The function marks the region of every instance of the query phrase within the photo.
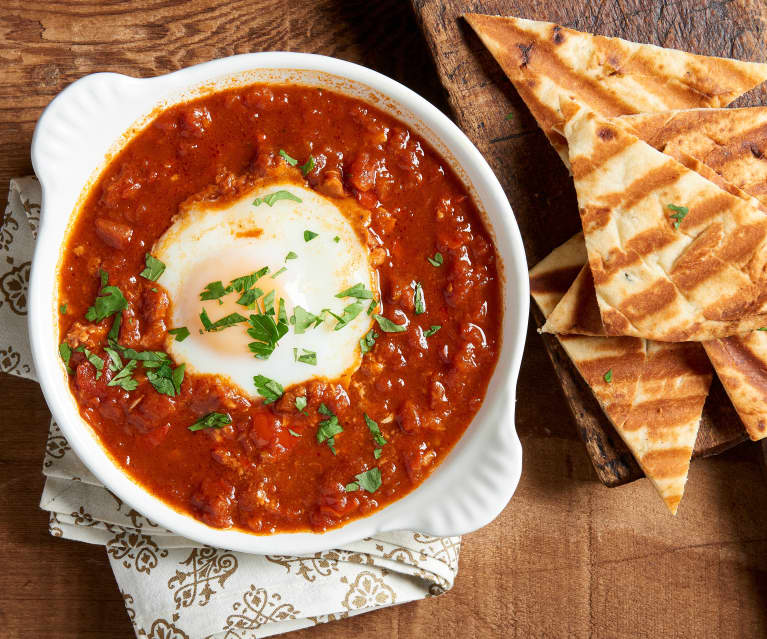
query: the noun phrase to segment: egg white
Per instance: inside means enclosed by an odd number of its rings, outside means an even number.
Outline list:
[[[267,265],[271,271],[254,284],[266,294],[275,290],[275,300],[284,299],[289,318],[297,305],[316,315],[326,308],[340,316],[346,306],[357,301],[353,298],[338,299],[335,295],[360,282],[379,299],[374,271],[370,266],[368,249],[350,220],[334,201],[304,187],[288,182],[276,182],[260,187],[241,198],[223,206],[213,202],[199,202],[184,210],[153,247],[153,254],[167,266],[158,282],[168,291],[172,303],[171,322],[173,327],[187,326],[191,336],[180,342],[169,337],[168,350],[176,361],[186,363],[188,371],[227,377],[249,397],[258,397],[252,378],[260,374],[276,381],[285,387],[315,378],[335,379],[352,373],[361,362],[359,341],[371,327],[372,320],[367,311],[370,300],[361,300],[365,309],[341,330],[333,330],[338,321],[330,316],[319,326],[297,335],[292,324],[267,360],[257,359],[247,347],[253,340],[247,333],[248,324],[243,323],[215,332],[205,332],[199,316],[204,308],[212,322],[235,311],[246,317],[257,312],[238,304],[239,292],[229,293],[219,301],[200,301],[200,294],[208,283],[220,280],[225,287],[235,278],[255,272]],[[299,198],[301,202],[286,199],[254,205],[256,199],[284,189]],[[296,361],[293,349],[317,352],[317,366]],[[307,243],[303,234],[308,230],[318,234]],[[295,259],[285,260],[291,251],[298,255]],[[274,277],[283,266],[287,270]]]

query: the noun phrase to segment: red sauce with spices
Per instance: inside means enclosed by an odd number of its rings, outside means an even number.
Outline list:
[[[368,104],[328,91],[296,86],[253,86],[213,94],[163,111],[111,160],[80,209],[64,251],[60,273],[61,341],[72,347],[70,386],[83,415],[117,463],[140,484],[170,505],[215,527],[235,527],[258,533],[309,530],[322,531],[374,511],[412,491],[438,464],[464,432],[481,403],[500,350],[501,294],[493,243],[463,185],[432,148],[400,122]],[[280,399],[268,405],[244,396],[238,388],[217,377],[186,374],[175,397],[156,392],[140,363],[134,371],[134,390],[107,385],[116,373],[106,364],[99,378],[89,353],[107,362],[107,335],[116,316],[89,322],[85,315],[101,288],[100,270],[127,300],[119,332],[118,344],[136,351],[165,349],[171,300],[161,286],[140,276],[147,252],[169,226],[181,203],[204,190],[236,191],[237,185],[281,167],[280,149],[302,161],[312,155],[316,165],[306,176],[307,185],[329,195],[353,197],[370,212],[369,243],[379,276],[384,313],[395,321],[410,320],[406,332],[383,332],[349,381],[317,379],[288,388]],[[335,438],[335,453],[315,438],[323,402],[344,428]],[[375,492],[345,489],[357,475],[378,467],[382,483]],[[231,415],[232,424],[190,432],[189,426],[211,411]],[[427,302],[426,313],[415,316],[412,281],[420,282]],[[365,413],[378,423],[387,444],[377,445],[364,419]],[[296,410],[295,397],[307,398],[305,411]],[[444,260],[438,267],[426,260],[439,252]],[[432,324],[442,326],[433,336],[423,334]]]

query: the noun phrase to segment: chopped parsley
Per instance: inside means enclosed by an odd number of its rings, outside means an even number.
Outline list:
[[[373,293],[367,290],[363,283],[358,283],[348,288],[335,295],[336,298],[340,298],[351,297],[359,299],[373,299]]]
[[[200,294],[200,301],[209,300],[217,300],[224,296],[231,291],[231,287],[224,287],[222,281],[215,281],[207,284],[204,290]]]
[[[237,300],[237,304],[248,307],[254,308],[255,301],[263,295],[263,291],[258,288],[253,288],[247,290],[242,293],[241,297]]]
[[[298,433],[289,428],[288,427],[288,431],[291,436],[296,437],[300,437],[302,436]]]
[[[291,322],[294,326],[294,330],[295,334],[302,334],[313,324],[318,323],[319,317],[307,311],[300,306],[296,306],[293,311],[293,315],[291,318]]]
[[[88,308],[85,317],[90,321],[95,322],[99,322],[108,317],[125,309],[127,305],[127,301],[117,286],[107,286],[108,276],[106,272],[102,270],[100,271],[101,281],[101,288],[98,296],[94,302],[94,305]]]
[[[427,260],[432,266],[436,267],[440,267],[443,263],[443,257],[440,252],[436,252],[432,258],[427,256]]]
[[[317,356],[316,352],[310,351],[306,349],[293,348],[294,356],[294,361],[295,361],[311,365],[317,365]],[[298,352],[301,351],[301,354]]]
[[[333,240],[335,244],[336,243],[339,243],[341,238],[339,237],[341,236],[334,236]]]
[[[675,212],[669,217],[675,220],[674,224],[673,222],[674,229],[678,229],[682,221],[687,215],[689,211],[688,207],[675,205],[676,204],[667,204],[666,207]]]
[[[432,325],[428,330],[424,331],[424,337],[430,337],[436,333],[441,329],[441,325]]]
[[[367,315],[370,316],[377,308],[380,302],[374,299],[373,299],[369,305],[367,311]]]
[[[296,159],[288,155],[284,150],[280,149],[279,151],[279,155],[291,166],[296,166],[298,162]]]
[[[264,296],[262,301],[264,312],[268,314],[274,315],[274,309],[275,291],[273,290]]]
[[[250,327],[247,331],[248,335],[256,341],[249,343],[248,347],[255,356],[260,359],[268,359],[274,350],[278,341],[288,332],[289,328],[286,320],[282,316],[275,322],[272,309],[272,314],[252,314],[248,320]],[[281,315],[284,315],[284,303],[282,300],[280,305]]]
[[[272,279],[274,279],[276,278],[284,272],[288,270],[287,269],[286,267],[282,267],[272,275]]]
[[[425,299],[421,283],[416,281],[414,284],[414,311],[415,315],[423,314],[426,310],[426,306]]]
[[[362,312],[364,305],[360,302],[356,302],[349,305],[344,308],[343,313],[340,317],[334,314],[332,315],[337,318],[338,322],[334,328],[335,331],[342,329]]]
[[[387,332],[403,332],[406,330],[406,326],[397,324],[390,320],[380,315],[376,314],[375,313],[374,317],[382,331]]]
[[[305,176],[314,169],[316,164],[314,158],[310,155],[308,159],[305,164],[304,164],[299,167],[301,171],[303,176]]]
[[[375,467],[356,475],[355,477],[360,488],[370,493],[374,493],[381,486],[382,482],[381,474],[379,468]]]
[[[125,366],[120,369],[112,379],[108,382],[107,386],[118,386],[124,390],[128,391],[132,391],[136,389],[139,383],[132,377],[133,372],[138,364],[137,360],[129,360]]]
[[[295,399],[295,406],[298,411],[302,411],[306,408],[307,404],[307,400],[305,396],[297,396]]]
[[[88,362],[92,364],[97,371],[96,375],[96,379],[99,379],[102,375],[103,370],[104,366],[104,360],[100,357],[91,352],[91,351],[83,346],[80,346],[74,350],[84,353],[84,354]]]
[[[359,490],[359,486],[356,482],[351,482],[345,486],[345,491],[348,492],[352,492],[357,491]]]
[[[283,387],[277,382],[262,375],[256,375],[254,378],[254,383],[258,392],[264,399],[264,404],[271,404],[282,396],[284,392]]]
[[[266,204],[271,207],[278,201],[283,200],[291,200],[300,203],[302,202],[301,198],[286,190],[279,190],[264,196],[264,197],[255,199],[252,204],[257,207],[262,204]]]
[[[211,321],[207,314],[207,312],[204,308],[200,315],[201,322],[207,332],[216,332],[235,325],[239,323],[246,322],[247,318],[236,312],[225,316],[214,322]]]
[[[145,253],[145,262],[146,268],[140,272],[140,276],[153,282],[157,281],[167,267],[163,262],[153,256],[149,253]]]
[[[363,354],[367,353],[374,347],[375,341],[380,335],[373,330],[375,329],[370,329],[359,341],[361,352]]]
[[[318,237],[318,234],[309,230],[305,230],[303,234],[303,235],[305,242],[308,242],[317,237]]]
[[[293,251],[291,251],[286,255],[285,260],[286,261],[296,259],[298,258],[298,254]]]
[[[72,370],[69,365],[69,363],[71,356],[72,350],[69,344],[63,341],[59,346],[59,350],[60,356],[64,363],[66,368],[67,372],[71,374]]]
[[[612,369],[610,369],[604,374],[603,378],[605,382],[610,383],[612,382],[613,377],[613,373]]]
[[[119,354],[115,349],[109,347],[105,347],[104,349],[109,358],[108,363],[110,370],[114,371],[118,371],[123,368],[123,364]]]
[[[229,288],[235,291],[242,293],[251,288],[252,288],[257,281],[268,273],[270,269],[266,266],[255,272],[247,275],[236,278],[230,282]]]
[[[174,328],[168,330],[168,333],[175,336],[175,341],[179,342],[183,342],[191,334],[187,327],[183,327]]]
[[[145,368],[158,368],[165,362],[169,360],[169,356],[164,352],[160,351],[135,351],[134,349],[130,348],[119,347],[122,353],[122,357],[131,360],[138,360],[142,362]]]
[[[386,439],[383,436],[377,423],[373,420],[364,412],[364,418],[367,426],[375,442],[378,446],[382,446],[388,443]]]
[[[172,397],[177,395],[180,391],[181,384],[184,378],[185,364],[182,364],[174,368],[171,367],[170,360],[164,360],[159,367],[151,369],[147,371],[147,378],[157,392]]]
[[[224,426],[232,423],[232,419],[229,415],[224,413],[213,412],[202,417],[191,426],[187,428],[191,431],[197,431],[209,428],[221,428]]]
[[[327,419],[319,422],[318,429],[316,436],[317,442],[320,444],[326,443],[334,455],[336,454],[335,446],[335,436],[343,432],[343,428],[340,424],[336,415],[331,412],[323,402],[317,410],[322,414],[328,417]]]
[[[767,331],[767,327],[759,327],[761,328],[757,328],[756,330],[761,331]]]
[[[59,308],[60,314],[65,315],[67,312],[67,304],[61,304]]]
[[[505,120],[511,120],[515,117],[513,112],[509,112],[505,117]]]
[[[119,338],[119,334],[122,321],[122,314],[117,314],[114,319],[112,326],[107,336],[109,344],[117,347],[117,341]]]
[[[380,458],[383,452],[381,448],[377,448],[375,449],[374,450],[374,457],[376,460]]]

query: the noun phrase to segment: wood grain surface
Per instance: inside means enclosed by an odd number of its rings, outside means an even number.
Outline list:
[[[463,637],[764,637],[767,633],[767,494],[760,447],[747,443],[715,458],[695,461],[679,515],[672,519],[646,480],[608,491],[600,484],[581,443],[540,339],[531,327],[518,388],[517,423],[525,454],[523,477],[514,499],[494,523],[464,538],[459,577],[453,590],[444,596],[384,610],[294,633],[296,637],[316,639],[374,637],[421,639]],[[8,178],[32,172],[28,155],[34,121],[54,95],[72,81],[92,71],[114,71],[145,77],[224,55],[274,48],[323,53],[366,64],[404,83],[448,111],[437,73],[408,4],[391,0],[371,3],[337,0],[317,2],[270,0],[173,2],[169,0],[130,2],[6,2],[0,13],[0,190],[7,191]],[[49,537],[46,514],[37,508],[42,486],[41,468],[49,415],[36,383],[0,375],[0,636],[4,639],[129,639],[133,634],[103,548]],[[557,164],[551,161],[551,172],[533,165],[517,179],[536,179],[540,207],[561,196],[545,188]],[[516,134],[521,141],[536,134],[534,125],[517,103],[521,119],[510,132],[489,121],[495,138]],[[544,3],[517,6],[524,15],[544,17]],[[666,12],[692,11],[693,2],[666,5]],[[602,12],[615,22],[617,2],[604,2]],[[730,11],[732,3],[715,2],[713,11]],[[444,8],[445,24],[456,18],[455,9]]]
[[[509,197],[525,243],[529,265],[533,265],[581,228],[572,180],[504,73],[460,15],[470,12],[516,16],[555,22],[575,29],[704,54],[735,57],[746,60],[767,60],[767,52],[762,34],[767,14],[764,3],[741,0],[729,2],[677,2],[637,0],[591,3],[580,0],[564,0],[556,3],[507,0],[468,3],[460,1],[412,0],[458,122],[483,153],[497,173]],[[606,486],[618,486],[643,476],[641,469],[598,405],[591,392],[555,338],[541,336],[578,428],[599,478]],[[746,432],[716,377],[704,408],[694,456],[703,457],[722,452],[747,439]],[[741,105],[766,104],[767,89],[763,87],[738,100]],[[532,312],[538,326],[542,325],[543,316],[534,308]]]

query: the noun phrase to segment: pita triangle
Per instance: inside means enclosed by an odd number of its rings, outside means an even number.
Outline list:
[[[700,341],[742,333],[767,325],[767,217],[754,199],[745,200],[729,192],[641,140],[619,123],[605,119],[571,101],[563,103],[566,134],[587,248],[603,324],[608,335],[627,335],[662,341]]]
[[[695,343],[658,343],[636,338],[558,335],[560,342],[591,389],[603,410],[665,502],[671,512],[675,514],[683,493],[690,461],[700,422],[701,414],[712,378],[711,368],[700,345]],[[584,242],[579,234],[553,252],[530,271],[532,295],[545,315],[556,297],[565,303],[562,272],[565,267],[572,274],[578,252],[577,244]],[[577,291],[595,307],[595,294],[588,267],[584,264],[566,294]],[[574,322],[579,326],[588,326],[594,318],[589,319]],[[571,306],[576,317],[579,304]]]
[[[572,97],[585,107],[607,116],[706,107],[722,107],[767,79],[767,65],[700,55],[576,31],[552,23],[509,17],[467,14],[465,18],[500,65],[563,160],[568,164],[567,141],[560,135],[564,121],[560,108],[560,98]]]

